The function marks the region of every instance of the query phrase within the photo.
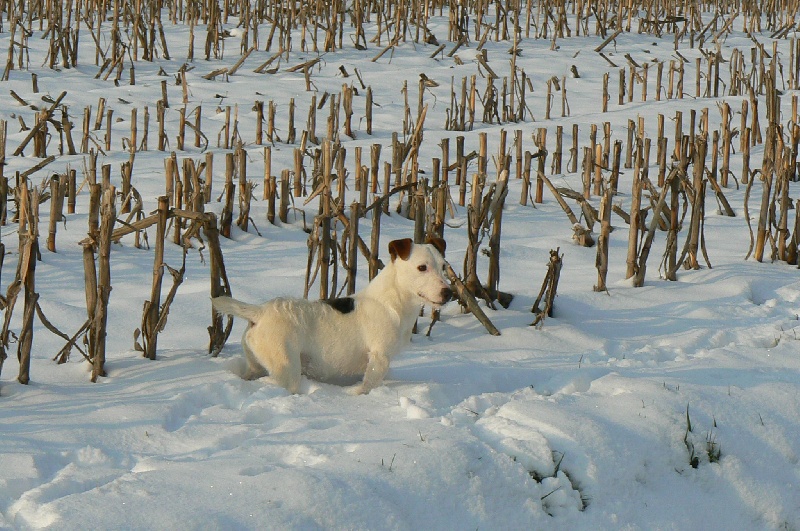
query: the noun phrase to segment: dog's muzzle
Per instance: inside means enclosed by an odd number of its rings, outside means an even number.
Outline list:
[[[440,293],[440,301],[442,301],[437,304],[443,305],[453,299],[454,293],[452,289],[448,287],[443,287]]]
[[[445,304],[452,299],[453,295],[453,291],[449,287],[445,287],[440,290],[439,296],[437,299],[433,299],[426,296],[422,293],[418,293],[418,296],[425,301],[434,306],[440,306]]]

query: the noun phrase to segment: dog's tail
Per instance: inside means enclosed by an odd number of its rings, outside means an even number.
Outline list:
[[[220,296],[211,299],[212,306],[217,313],[236,316],[246,319],[251,323],[255,322],[261,311],[261,306],[242,302],[227,296]]]

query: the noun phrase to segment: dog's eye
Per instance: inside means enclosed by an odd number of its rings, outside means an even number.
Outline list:
[[[427,265],[422,264],[424,265],[418,265],[418,271],[423,272],[427,271]]]

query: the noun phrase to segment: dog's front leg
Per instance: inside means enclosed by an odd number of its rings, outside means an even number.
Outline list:
[[[362,383],[350,388],[349,393],[355,395],[367,394],[373,389],[381,385],[386,374],[389,368],[389,360],[384,354],[374,354],[370,353],[366,369]]]

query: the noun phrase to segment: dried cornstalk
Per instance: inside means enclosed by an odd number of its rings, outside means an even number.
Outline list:
[[[104,191],[101,206],[101,223],[97,241],[98,263],[97,294],[92,326],[90,332],[94,338],[94,352],[90,354],[93,364],[91,382],[96,382],[97,378],[105,375],[104,365],[105,361],[107,314],[111,289],[110,258],[111,237],[116,216],[115,197],[115,186],[110,186]]]
[[[560,248],[556,248],[555,250],[551,250],[546,274],[538,296],[532,307],[531,312],[537,315],[531,325],[532,326],[541,327],[546,317],[553,317],[554,300],[557,294],[557,289],[563,262],[563,254],[559,254]],[[540,305],[544,299],[544,306],[540,308]]]
[[[144,357],[152,360],[156,360],[156,352],[161,292],[164,263],[164,247],[166,235],[166,226],[169,209],[169,200],[167,196],[161,196],[158,203],[157,222],[152,287],[150,299],[145,301],[144,305],[141,328],[134,332],[135,349],[142,352]],[[142,344],[137,341],[141,334]]]
[[[660,193],[658,200],[653,208],[652,218],[640,252],[637,263],[637,269],[633,279],[633,287],[642,287],[644,284],[644,280],[646,272],[646,263],[655,234],[660,222],[662,212],[665,206],[667,195],[671,188],[671,184],[672,180],[678,178],[679,174],[685,174],[685,166],[674,166],[666,178],[665,183]],[[686,164],[689,163],[687,158]]]
[[[50,252],[56,252],[56,231],[58,222],[61,220],[61,208],[63,205],[63,197],[61,193],[60,181],[59,176],[55,175],[51,178],[50,185],[50,198],[51,204],[49,225],[47,243],[47,247]]]
[[[540,175],[545,185],[546,184],[572,224],[574,233],[573,238],[581,245],[585,247],[590,247],[594,245],[594,241],[591,235],[591,230],[582,226],[580,222],[562,196],[549,179],[544,175]]]
[[[232,296],[230,284],[227,277],[219,239],[219,233],[216,215],[212,213],[206,213],[203,228],[209,248],[210,266],[210,294],[212,298],[224,295]],[[222,316],[212,309],[212,323],[208,328],[210,338],[209,347],[209,352],[214,358],[218,355],[230,335],[233,324],[233,317],[228,315],[226,326],[222,326]]]
[[[594,288],[595,291],[607,291],[606,280],[608,271],[609,255],[609,237],[611,230],[610,217],[611,219],[611,202],[612,190],[608,187],[602,196],[600,210],[600,217],[601,225],[597,248],[596,265],[598,272],[598,281]]]
[[[9,342],[9,333],[8,329],[16,298],[20,290],[24,292],[24,305],[21,329],[18,339],[18,351],[19,371],[17,380],[23,384],[28,384],[30,377],[30,358],[33,336],[33,317],[38,298],[35,288],[35,269],[38,252],[38,205],[39,199],[37,190],[29,191],[26,179],[20,183],[19,198],[19,259],[15,281],[9,288],[9,293],[7,297],[6,318],[3,331],[3,359],[5,355],[4,351]],[[11,294],[12,286],[15,291]]]
[[[489,267],[487,279],[487,293],[491,300],[498,300],[500,293],[498,288],[500,276],[500,261],[502,217],[503,208],[508,191],[507,183],[508,177],[508,171],[503,168],[498,177],[493,199],[489,209],[490,218],[485,225],[491,225],[491,233],[488,246],[489,248]],[[505,293],[501,304],[507,307],[510,302]]]
[[[472,294],[458,277],[450,264],[445,261],[445,274],[455,287],[457,296],[461,302],[467,309],[471,313],[480,321],[491,335],[497,336],[501,335],[499,331],[483,311],[475,298]]]
[[[52,117],[55,110],[60,104],[63,99],[68,93],[64,90],[47,109],[41,111],[41,115],[40,119],[34,127],[29,131],[27,135],[19,145],[12,155],[17,156],[21,155],[24,149],[30,141],[34,139],[38,135],[42,129],[46,128],[47,123]]]

